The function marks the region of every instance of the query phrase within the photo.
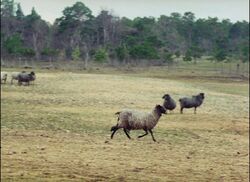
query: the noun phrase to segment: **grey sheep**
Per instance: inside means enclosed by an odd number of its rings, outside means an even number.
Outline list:
[[[3,80],[4,83],[6,83],[7,79],[7,72],[1,72],[1,84]]]
[[[183,109],[186,108],[193,108],[194,106],[194,112],[196,115],[196,108],[198,107],[202,104],[205,97],[205,94],[203,93],[201,93],[195,96],[190,97],[192,98],[185,98],[187,97],[179,99],[180,105],[181,109],[180,107],[180,111],[181,115],[183,113]]]
[[[13,84],[13,80],[18,80],[18,75],[22,73],[25,73],[25,71],[21,71],[23,72],[12,72],[11,75],[11,84]]]
[[[164,99],[163,106],[166,110],[166,111],[169,110],[171,111],[175,109],[176,107],[176,102],[171,98],[169,94],[165,94],[162,98]]]
[[[149,113],[135,110],[132,110],[126,109],[116,113],[118,116],[118,121],[117,125],[113,126],[110,131],[113,131],[111,135],[111,140],[118,129],[123,128],[123,130],[127,137],[130,139],[130,137],[128,133],[128,131],[133,130],[138,130],[143,129],[146,133],[137,137],[139,138],[143,137],[147,135],[149,130],[152,137],[153,141],[156,141],[153,135],[152,129],[155,127],[159,120],[162,114],[166,114],[166,110],[161,106],[160,105],[156,105],[153,110]]]
[[[36,77],[34,72],[33,71],[30,73],[22,73],[18,74],[18,84],[20,85],[24,82],[28,84],[28,86],[30,81],[34,81]]]

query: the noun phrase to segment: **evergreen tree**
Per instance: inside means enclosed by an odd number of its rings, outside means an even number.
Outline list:
[[[24,17],[24,15],[20,5],[20,3],[18,3],[17,6],[16,16],[18,20],[22,20]]]
[[[12,36],[7,38],[7,39],[4,43],[4,47],[7,49],[8,53],[15,56],[20,55],[22,54],[24,49],[23,47],[23,43],[19,34],[15,34]]]
[[[13,17],[14,15],[15,6],[14,5],[14,0],[1,0],[1,17]]]

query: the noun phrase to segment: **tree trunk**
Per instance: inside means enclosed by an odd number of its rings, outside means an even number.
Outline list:
[[[194,58],[194,64],[197,64],[197,60],[198,59]]]
[[[230,61],[229,66],[229,75],[233,74],[232,73],[232,65]]]
[[[34,32],[32,35],[33,41],[33,45],[35,53],[35,57],[37,61],[39,58],[39,53],[37,45],[37,36]]]
[[[103,45],[105,45],[107,37],[107,31],[105,30],[105,26],[103,29]]]
[[[84,51],[86,55],[84,61],[84,69],[87,69],[88,67],[89,56],[89,52],[87,47],[85,44],[84,49]]]
[[[217,72],[217,62],[215,60],[214,65],[215,72]]]
[[[224,71],[224,63],[222,61],[221,66],[221,72],[223,75]]]
[[[239,71],[240,65],[238,63],[236,66],[236,74],[239,75]]]

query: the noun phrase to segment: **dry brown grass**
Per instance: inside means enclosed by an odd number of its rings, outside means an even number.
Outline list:
[[[80,74],[67,72],[40,72],[34,85],[29,87],[6,84],[1,86],[1,120],[2,124],[1,177],[3,181],[249,181],[249,106],[248,83],[240,82],[227,82],[191,79],[164,79],[127,75]],[[135,138],[144,131],[131,131],[132,140],[128,140],[124,133],[120,131],[110,140],[110,127],[117,123],[114,113],[123,108],[135,108],[147,111],[151,110],[156,104],[162,104],[162,94],[170,93],[176,101],[182,96],[195,94],[202,91],[206,93],[205,103],[197,110],[197,114],[193,115],[193,110],[185,110],[183,115],[179,114],[179,107],[172,113],[162,117],[154,130],[157,143],[153,142],[149,135],[139,139]]]

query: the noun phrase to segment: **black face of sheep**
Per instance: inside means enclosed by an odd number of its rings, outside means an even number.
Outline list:
[[[203,101],[205,98],[205,94],[203,93],[199,93],[198,95],[194,96],[191,97],[193,98],[183,98],[179,99],[180,103],[180,107],[181,107],[180,111],[181,115],[183,113],[183,109],[186,108],[194,108],[194,112],[196,115],[196,108],[202,105]]]
[[[170,95],[169,94],[165,94],[162,98],[167,100],[170,99]]]
[[[205,94],[203,93],[198,94],[200,95],[203,100],[205,98]]]
[[[166,114],[166,110],[164,109],[165,108],[160,105],[156,105],[156,107],[155,108],[159,115],[164,114]]]

